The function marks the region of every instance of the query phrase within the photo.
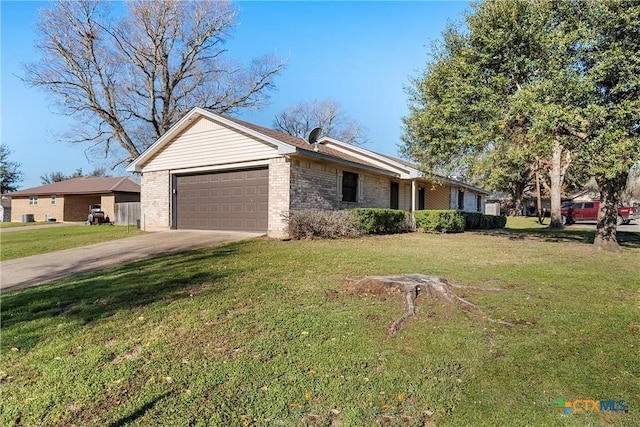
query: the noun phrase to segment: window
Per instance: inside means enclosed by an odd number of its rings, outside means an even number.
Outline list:
[[[390,208],[393,209],[398,209],[399,207],[399,183],[395,182],[391,182],[390,185]]]
[[[594,204],[590,202],[591,203],[585,203],[584,206],[585,209],[593,209],[594,205]]]
[[[460,210],[464,210],[464,191],[460,190],[458,190],[458,194],[457,209]]]
[[[30,196],[29,201],[29,205],[32,206],[37,206],[38,204],[38,196]]]
[[[482,206],[482,197],[479,195],[477,195],[476,198],[476,208],[477,212],[481,212]]]
[[[342,201],[347,202],[357,202],[358,186],[358,174],[345,171],[343,171],[342,182]]]
[[[424,210],[425,208],[425,189],[424,187],[420,187],[418,193],[418,210]]]
[[[56,205],[56,195],[51,195],[50,198],[50,204],[52,205]]]

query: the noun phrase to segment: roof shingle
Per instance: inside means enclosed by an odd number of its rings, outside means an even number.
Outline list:
[[[103,177],[85,176],[35,187],[6,194],[10,197],[17,196],[52,195],[53,194],[59,195],[72,194],[97,194],[117,192],[123,192],[140,193],[140,185],[128,177]]]

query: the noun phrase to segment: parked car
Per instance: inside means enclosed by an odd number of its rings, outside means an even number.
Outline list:
[[[579,221],[597,221],[599,209],[599,201],[593,201],[591,202],[570,202],[562,206],[561,211],[563,224],[569,225]],[[627,224],[632,220],[640,218],[640,207],[618,207],[617,225]]]

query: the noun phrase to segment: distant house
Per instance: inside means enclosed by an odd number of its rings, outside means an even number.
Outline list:
[[[11,222],[21,222],[24,214],[33,215],[34,221],[46,221],[50,218],[54,218],[58,221],[73,222],[86,221],[89,213],[89,205],[100,204],[103,212],[111,218],[115,218],[117,203],[140,201],[140,185],[129,177],[100,177],[87,176],[67,180],[9,193],[5,196],[12,198]]]
[[[329,210],[360,207],[390,208],[411,211],[426,209],[455,209],[474,212],[484,212],[484,199],[488,192],[457,180],[442,178],[437,181],[426,177],[424,173],[410,163],[326,137],[320,138],[315,145],[302,139],[196,107],[130,164],[127,171],[141,173],[141,208],[143,220],[142,228],[147,230],[184,229],[237,230],[264,232],[272,237],[284,237],[286,228],[285,214],[293,211],[314,209]]]

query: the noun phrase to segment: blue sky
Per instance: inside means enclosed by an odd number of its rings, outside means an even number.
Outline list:
[[[407,114],[407,96],[404,90],[411,78],[423,70],[429,58],[431,43],[440,38],[447,23],[460,21],[468,2],[413,1],[409,2],[314,1],[304,2],[274,1],[270,2],[244,1],[239,3],[238,25],[227,43],[229,56],[248,62],[254,57],[272,53],[288,60],[286,69],[275,80],[276,90],[271,92],[270,106],[262,110],[245,111],[237,117],[270,128],[274,115],[298,102],[334,98],[346,115],[367,127],[370,142],[365,148],[396,156],[402,133],[401,117]],[[60,142],[55,135],[69,128],[72,122],[69,118],[56,114],[52,101],[45,92],[25,85],[20,79],[24,74],[22,64],[38,60],[38,53],[34,46],[36,37],[34,26],[39,8],[48,6],[47,2],[13,2],[2,0],[0,4],[1,24],[1,139],[11,150],[10,159],[20,163],[25,179],[19,186],[23,189],[41,185],[40,176],[50,172],[60,171],[69,174],[81,167],[85,173],[109,164],[86,160],[83,146]],[[126,174],[121,170],[108,172],[113,175]]]

